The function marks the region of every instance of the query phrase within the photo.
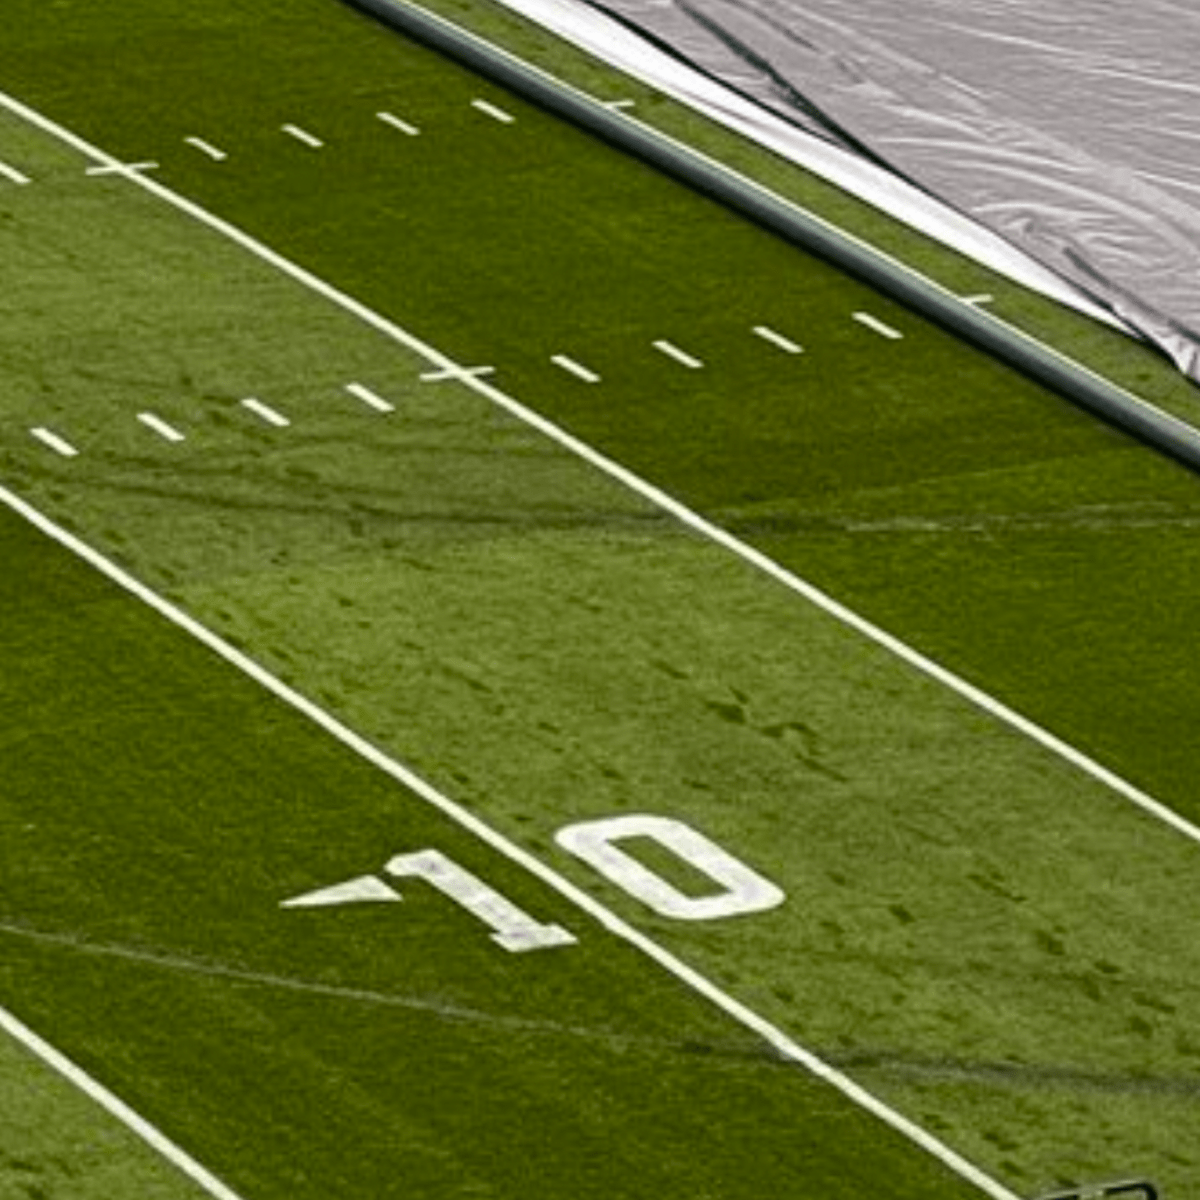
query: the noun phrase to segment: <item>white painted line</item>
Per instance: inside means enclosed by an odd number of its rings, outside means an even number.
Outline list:
[[[324,147],[324,142],[308,131],[294,124],[285,124],[280,127],[282,131],[298,141],[311,148],[317,149]]]
[[[158,416],[151,412],[140,412],[138,416],[138,420],[166,440],[175,443],[185,441],[185,435]]]
[[[994,296],[990,294],[975,294],[977,295],[966,296],[962,297],[963,302],[973,305],[987,304],[994,301]]]
[[[409,136],[417,136],[420,132],[419,128],[386,111],[381,111],[376,114],[378,119],[392,127],[397,129]]]
[[[32,182],[31,178],[8,164],[0,161],[0,175],[13,183],[20,185],[27,185]]]
[[[265,422],[277,428],[288,428],[291,423],[290,419],[256,398],[246,398],[241,401],[242,406]]]
[[[351,383],[346,385],[345,390],[376,411],[382,413],[392,413],[396,407],[389,401],[380,396],[363,385],[358,383]]]
[[[702,362],[669,341],[661,339],[653,342],[654,349],[691,369],[698,369],[704,367]]]
[[[476,99],[471,102],[474,108],[500,122],[508,124],[515,122],[516,118],[511,114],[483,99]]]
[[[566,355],[556,354],[551,357],[551,362],[585,382],[594,384],[600,381],[600,376],[589,368]]]
[[[449,380],[468,382],[493,373],[495,368],[491,366],[465,367],[447,360],[445,365],[437,370],[421,374],[419,378],[424,382],[437,382]]]
[[[57,434],[44,427],[35,427],[29,430],[32,436],[57,453],[64,457],[76,457],[79,452],[73,445]]]
[[[183,138],[186,143],[197,149],[214,161],[223,161],[228,157],[227,153],[201,138],[193,136]]]
[[[158,169],[159,163],[150,161],[128,163],[110,158],[104,162],[86,169],[85,174],[91,176],[114,175],[123,175],[132,178],[140,177],[140,173]]]
[[[6,489],[0,486],[0,500],[103,572],[399,780],[468,829],[547,882],[689,986],[769,1042],[785,1058],[809,1069],[995,1200],[1020,1200],[1015,1194],[928,1132],[819,1058],[561,877],[539,860],[507,840],[247,658]],[[1117,774],[887,632],[613,460],[483,380],[469,375],[464,381],[474,391],[744,561],[1004,724],[1019,732],[1200,846],[1200,828]],[[145,175],[129,176],[137,186],[210,228],[401,345],[448,371],[461,370],[447,355],[229,223]],[[1,91],[0,106],[99,163],[114,164],[116,160],[83,138]],[[1132,402],[1146,404],[1130,393]]]
[[[853,314],[853,318],[861,324],[886,338],[897,341],[903,337],[902,333],[879,319],[866,312],[858,311]]]
[[[758,325],[752,328],[754,334],[790,354],[798,354],[803,353],[803,347],[769,327]]]
[[[0,1006],[0,1028],[44,1063],[124,1125],[216,1200],[241,1200],[233,1191],[180,1147],[134,1111],[114,1094],[87,1074],[74,1063],[4,1008]]]
[[[631,99],[622,99],[618,100],[604,102],[604,107],[616,111],[621,111],[636,107],[636,102]]]

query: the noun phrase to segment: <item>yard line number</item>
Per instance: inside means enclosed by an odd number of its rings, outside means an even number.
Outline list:
[[[661,916],[682,921],[709,921],[764,911],[782,904],[786,897],[782,889],[698,831],[678,819],[652,815],[626,815],[571,824],[558,831],[555,842]],[[578,939],[561,926],[541,922],[439,850],[427,849],[393,856],[382,870],[388,880],[413,879],[424,881],[488,927],[492,941],[508,952],[524,952],[574,944]],[[353,903],[403,900],[403,894],[379,876],[364,876],[282,901],[282,908],[321,908]],[[712,882],[713,891],[705,895],[689,895],[618,844],[632,839],[648,839]]]

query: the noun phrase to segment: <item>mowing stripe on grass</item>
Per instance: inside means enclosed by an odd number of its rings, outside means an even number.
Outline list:
[[[392,321],[215,214],[142,173],[126,173],[129,182],[202,223],[399,344],[419,354],[440,369],[422,379],[455,379],[680,521],[695,532],[721,546],[847,626],[1098,781],[1200,846],[1200,828],[1073,746],[886,631],[649,482],[479,377],[493,368],[467,368]],[[121,162],[85,139],[1,90],[0,106],[99,163],[120,168]]]
[[[859,323],[884,337],[891,340],[898,340],[904,337],[902,333],[879,319],[866,312],[858,311],[853,314],[853,318]]]
[[[124,1125],[216,1200],[242,1200],[235,1192],[116,1096],[4,1008],[0,1006],[0,1028]]]
[[[227,153],[201,138],[190,136],[184,139],[185,143],[197,149],[214,161],[224,161],[227,157]]]
[[[240,402],[242,406],[265,422],[277,428],[288,428],[291,424],[290,419],[256,398],[246,398]]]
[[[690,369],[699,369],[703,367],[704,363],[666,339],[654,340],[653,345],[656,350],[684,366]]]
[[[352,395],[377,412],[386,414],[395,411],[395,406],[390,402],[369,389],[360,383],[355,382],[346,385],[345,390]]]
[[[419,136],[420,130],[416,127],[389,112],[383,111],[379,111],[376,115],[379,120],[390,126],[399,130],[409,136]]]
[[[581,364],[567,355],[557,354],[552,356],[550,361],[562,369],[587,383],[595,383],[600,382],[600,376],[589,368]]]
[[[474,99],[471,106],[499,122],[507,124],[515,123],[516,118],[511,114],[484,99]]]
[[[186,440],[186,435],[152,412],[142,412],[137,414],[138,420],[165,440],[174,443],[178,443]]]
[[[79,452],[77,448],[56,433],[44,427],[35,427],[29,430],[32,436],[63,457],[76,457]]]
[[[762,325],[753,326],[753,333],[764,340],[791,354],[799,354],[803,352],[803,347],[769,327]]]
[[[324,142],[308,131],[294,124],[284,124],[280,130],[294,139],[313,149],[318,149],[324,147]]]
[[[0,161],[0,175],[11,182],[20,185],[27,185],[32,182],[31,178],[5,162]]]

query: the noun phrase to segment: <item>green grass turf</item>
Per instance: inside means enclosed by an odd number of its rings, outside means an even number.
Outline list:
[[[47,168],[43,187],[5,197],[11,275],[5,476],[540,850],[562,820],[640,806],[686,816],[787,886],[793,902],[771,917],[660,935],[994,1169],[1029,1191],[1065,1178],[1148,1169],[1184,1189],[1189,1176],[1193,851],[717,555],[456,389],[418,386],[418,365],[118,184],[82,180],[78,162],[7,126],[5,144]],[[1156,785],[1186,779],[1186,673],[1137,699],[1147,727],[1132,737],[1119,672],[1162,674],[1161,622],[1184,590],[1195,481],[985,362],[965,354],[773,241],[523,109],[518,127],[500,130],[465,107],[478,85],[344,14],[283,43],[251,17],[209,7],[195,18],[161,8],[141,75],[88,74],[85,59],[118,54],[83,23],[37,47],[31,22],[22,91],[124,153],[162,158],[165,174],[470,360],[498,362],[502,382],[828,583],[856,583],[872,612],[919,614],[908,626],[991,685],[1033,622],[1062,603],[1061,627],[1099,613],[1086,638],[1096,662],[1088,729],[1106,757],[1148,762]],[[1007,644],[928,579],[938,564],[1006,590]],[[399,104],[453,146],[401,169],[373,108]],[[341,381],[363,375],[401,402],[401,420],[384,425],[334,399]],[[1057,643],[1030,660],[1060,682],[1011,694],[1076,721]],[[289,409],[300,429],[286,442],[248,424],[234,401],[250,391]],[[146,400],[196,433],[184,455],[150,441],[131,419]],[[1078,549],[1077,532],[1097,533],[1082,600],[1054,554],[1039,564],[1032,541]],[[224,176],[175,143],[186,131],[229,144],[255,165]],[[81,438],[84,459],[60,464],[27,440],[25,425],[44,419]],[[799,333],[810,354],[795,363],[746,338],[750,318]],[[606,384],[591,396],[544,364],[560,348],[602,368]],[[905,326],[911,338],[888,347],[844,320],[859,302]],[[686,376],[645,348],[665,334],[711,358],[703,376]],[[337,154],[318,162],[271,131],[283,119],[313,126]],[[1111,559],[1129,529],[1144,532],[1145,574],[1134,580]],[[249,45],[266,56],[234,93],[213,83]],[[185,75],[159,67],[183,41],[195,51]],[[67,951],[47,945],[29,956],[36,972]],[[92,116],[79,112],[81,79],[94,86]],[[177,88],[180,108],[147,105]]]

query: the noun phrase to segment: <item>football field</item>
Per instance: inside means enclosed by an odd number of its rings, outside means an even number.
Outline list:
[[[1200,832],[1197,651],[1200,485],[1195,476],[821,261],[334,0],[11,2],[0,64],[0,687],[5,772],[0,787],[0,1196],[250,1200],[650,1197],[1013,1199],[1093,1181],[1152,1177],[1171,1200],[1198,1195]],[[1146,350],[1091,332],[1079,345],[1184,415],[1195,400]],[[923,249],[935,267],[1018,323],[1037,306],[984,271]],[[1046,326],[1068,351],[1082,319]]]

